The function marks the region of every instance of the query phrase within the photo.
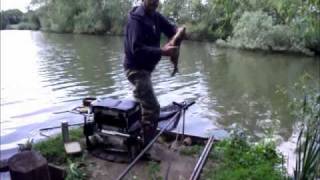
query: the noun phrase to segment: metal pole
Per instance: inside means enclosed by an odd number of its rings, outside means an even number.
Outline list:
[[[197,180],[199,177],[201,171],[205,162],[212,147],[212,145],[214,141],[214,137],[212,136],[211,136],[208,141],[198,161],[189,179],[190,180]]]
[[[182,111],[183,115],[182,113],[183,119],[183,120],[182,124],[183,122],[182,127],[182,135],[181,142],[185,141],[184,140],[185,128],[185,115],[186,111],[184,110]]]
[[[53,126],[55,127],[43,128],[39,129],[39,131],[46,131],[54,129],[61,128],[61,126]],[[83,123],[77,123],[75,124],[71,124],[69,125],[68,123],[68,127],[75,126],[79,126],[85,124]]]
[[[63,121],[61,124],[62,134],[64,144],[65,143],[69,141],[69,135],[68,122],[67,121]]]
[[[213,141],[214,140],[212,140],[209,145],[208,147],[205,155],[201,162],[200,167],[199,167],[195,176],[195,180],[197,180],[200,176],[200,174],[202,170],[207,159],[212,147]]]

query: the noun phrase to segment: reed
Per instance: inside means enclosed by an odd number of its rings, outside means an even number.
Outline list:
[[[297,146],[297,154],[296,165],[294,173],[294,179],[297,180],[312,179],[316,179],[320,177],[320,172],[319,174],[320,166],[320,133],[319,135],[320,127],[320,93],[313,96],[305,96],[303,103],[301,107],[301,116],[303,123],[298,137]]]

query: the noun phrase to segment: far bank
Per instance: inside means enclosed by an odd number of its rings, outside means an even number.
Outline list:
[[[226,1],[212,0],[207,2],[187,0],[164,0],[161,4],[158,10],[174,23],[181,25],[186,25],[190,40],[201,41],[210,41],[223,40],[223,43],[217,43],[230,47],[253,50],[261,50],[269,52],[289,52],[300,53],[308,55],[315,55],[320,53],[320,26],[319,15],[320,9],[319,4],[314,1],[303,2],[297,1],[289,3],[285,0],[275,1],[269,0],[264,3],[259,3],[248,1],[243,1],[235,2],[231,0]],[[72,1],[60,0],[58,1],[37,1],[31,5],[40,7],[34,11],[30,11],[24,14],[18,11],[12,10],[1,12],[2,22],[1,29],[7,28],[28,29],[40,29],[44,31],[60,33],[95,34],[96,35],[122,35],[126,21],[127,15],[131,8],[140,3],[139,1],[127,0],[122,1],[112,0],[106,1],[102,0],[96,1],[91,0]]]

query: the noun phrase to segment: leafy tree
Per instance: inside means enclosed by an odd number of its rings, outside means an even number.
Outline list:
[[[20,10],[16,9],[10,9],[12,10],[1,11],[1,29],[5,29],[8,25],[15,24],[17,24],[22,20],[23,14]]]
[[[0,29],[5,29],[8,23],[8,21],[5,15],[4,16],[4,11],[2,11],[0,12],[1,20]]]
[[[4,12],[4,15],[7,17],[9,25],[10,24],[17,24],[21,21],[23,14],[20,10],[16,9],[11,9],[13,10],[8,10]]]
[[[159,8],[159,10],[171,19],[174,23],[186,25],[191,39],[201,40],[234,39],[243,32],[256,28],[255,23],[252,24],[243,22],[243,15],[246,13],[250,15],[258,11],[272,19],[268,32],[263,35],[264,39],[256,39],[249,33],[239,39],[240,41],[250,39],[254,42],[258,40],[263,42],[249,45],[251,49],[264,49],[274,50],[278,48],[282,49],[306,52],[305,48],[320,53],[320,0],[268,0],[264,1],[250,0],[163,0]],[[127,14],[133,5],[141,3],[141,0],[32,0],[32,5],[41,7],[36,12],[39,19],[41,29],[50,31],[98,34],[123,34],[123,28],[126,22]],[[284,30],[289,30],[290,37],[286,36],[282,36]],[[6,19],[2,18],[2,27],[5,25]],[[244,26],[239,26],[239,24],[244,23]],[[250,17],[252,21],[255,17]],[[263,44],[263,48],[259,46]],[[247,43],[243,41],[242,44]]]

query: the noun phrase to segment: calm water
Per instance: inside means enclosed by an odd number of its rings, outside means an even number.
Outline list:
[[[217,48],[213,43],[185,42],[181,48],[180,67],[180,73],[174,77],[169,77],[173,67],[167,59],[162,60],[153,74],[154,89],[162,106],[174,101],[181,101],[185,99],[195,100],[196,104],[187,113],[186,131],[192,134],[207,135],[211,133],[219,133],[219,129],[229,130],[236,127],[240,127],[255,139],[267,137],[270,131],[274,132],[279,146],[284,152],[293,147],[295,131],[293,120],[289,115],[286,98],[282,98],[275,93],[278,86],[289,88],[306,72],[314,76],[316,80],[314,85],[319,87],[320,59],[294,55],[284,55],[256,52],[247,52],[235,50]],[[71,123],[79,122],[83,119],[77,115],[67,113],[55,114],[55,112],[69,110],[81,104],[81,99],[89,96],[127,98],[131,98],[131,86],[125,78],[122,67],[122,37],[113,37],[61,34],[55,34],[27,31],[1,31],[1,150],[4,151],[12,148],[29,138],[39,137],[38,129],[58,125],[61,121],[67,120]]]

